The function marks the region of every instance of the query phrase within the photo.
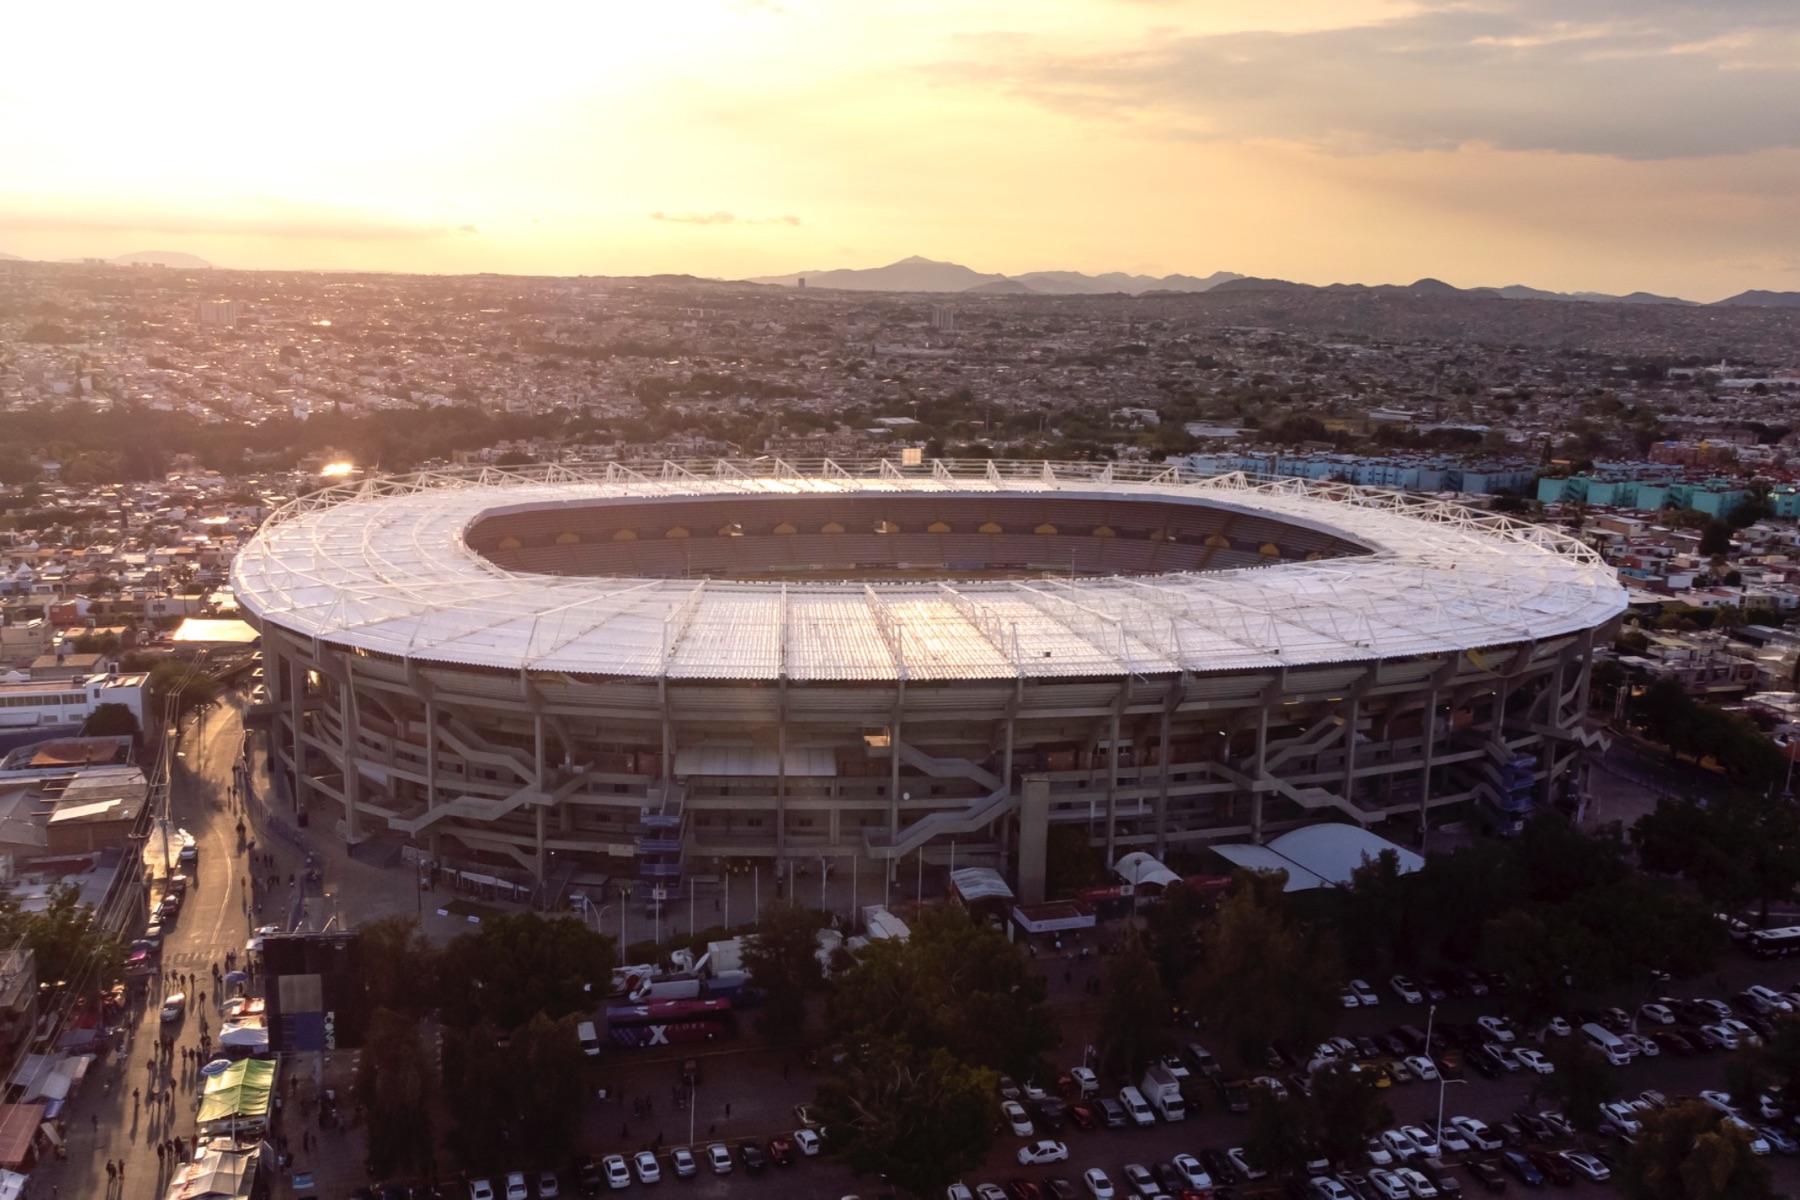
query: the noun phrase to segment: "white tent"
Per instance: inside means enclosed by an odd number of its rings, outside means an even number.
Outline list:
[[[1146,887],[1162,889],[1179,882],[1182,878],[1149,853],[1138,851],[1123,855],[1112,868],[1121,881],[1140,888]]]

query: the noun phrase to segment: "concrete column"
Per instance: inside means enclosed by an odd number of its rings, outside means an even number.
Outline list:
[[[342,705],[340,716],[342,735],[341,741],[346,841],[354,843],[360,836],[360,823],[358,809],[361,792],[361,778],[358,766],[357,734],[360,729],[360,719],[351,660],[347,655],[343,660]]]
[[[1043,902],[1046,892],[1048,816],[1050,799],[1049,781],[1044,775],[1027,775],[1022,782],[1019,825],[1018,885],[1020,902],[1030,904]]]
[[[292,760],[291,764],[292,796],[296,813],[304,809],[307,796],[305,781],[305,750],[303,738],[305,667],[296,660],[289,658],[290,668],[287,672],[289,687],[289,714],[292,743]]]
[[[1167,845],[1169,792],[1171,780],[1170,728],[1172,717],[1171,705],[1164,704],[1160,720],[1158,750],[1160,762],[1160,772],[1156,819],[1156,855],[1160,859],[1166,854]]]
[[[890,772],[889,795],[890,843],[897,842],[899,823],[899,808],[900,744],[904,686],[903,680],[897,687],[893,716],[889,732]],[[890,881],[895,877],[898,864],[897,859],[890,857],[888,861],[888,876]]]
[[[1360,701],[1354,698],[1350,701],[1344,738],[1345,752],[1345,765],[1342,788],[1342,794],[1346,800],[1354,803],[1357,729],[1360,715]]]
[[[1428,805],[1431,795],[1431,782],[1434,759],[1439,691],[1434,687],[1428,694],[1422,725],[1423,753],[1419,818],[1419,828],[1420,844],[1423,849],[1428,831]]]
[[[1109,727],[1108,775],[1106,801],[1107,808],[1106,823],[1106,859],[1109,869],[1116,860],[1116,847],[1117,817],[1116,810],[1118,779],[1118,742],[1120,734],[1119,706],[1115,705]]]
[[[537,804],[534,808],[535,822],[535,850],[536,862],[535,873],[540,884],[545,883],[547,876],[546,831],[546,808]]]
[[[426,743],[427,805],[429,811],[437,806],[437,780],[439,749],[437,730],[437,709],[434,701],[427,699],[425,703],[426,723]]]
[[[1259,705],[1256,747],[1252,777],[1255,788],[1251,796],[1251,829],[1252,843],[1259,845],[1263,843],[1264,793],[1261,786],[1265,775],[1268,725],[1268,715],[1267,704]]]
[[[786,737],[786,680],[778,680],[777,764],[776,789],[777,819],[775,845],[777,867],[785,861],[786,849],[786,789],[785,756],[787,744]]]

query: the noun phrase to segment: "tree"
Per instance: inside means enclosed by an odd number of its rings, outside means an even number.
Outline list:
[[[1728,554],[1732,546],[1732,527],[1723,522],[1714,519],[1707,522],[1702,533],[1699,546],[1700,553],[1705,555]]]
[[[1687,876],[1706,899],[1731,911],[1758,905],[1761,923],[1766,924],[1769,904],[1790,897],[1800,882],[1800,816],[1792,804],[1750,795],[1730,794],[1703,806],[1694,801],[1665,798],[1633,827],[1632,839],[1647,870]]]
[[[1244,1149],[1249,1159],[1278,1178],[1297,1173],[1312,1156],[1313,1116],[1304,1097],[1295,1095],[1277,1101],[1267,1088],[1253,1087],[1248,1128],[1245,1135]]]
[[[993,1137],[997,1072],[969,1065],[941,1047],[924,1053],[897,1040],[873,1041],[845,1059],[821,1085],[816,1100],[823,1121],[831,1129],[834,1148],[857,1175],[877,1174],[915,1195],[941,1192],[948,1183],[984,1162]]]
[[[508,1144],[523,1145],[531,1161],[552,1162],[569,1154],[580,1127],[583,1109],[582,1057],[576,1030],[578,1017],[570,1014],[555,1022],[540,1012],[513,1036],[512,1059],[518,1072],[513,1089],[517,1102],[517,1127]]]
[[[138,719],[126,705],[118,703],[102,703],[91,712],[82,726],[81,735],[85,737],[104,737],[113,736],[137,738],[141,733]]]
[[[1363,1148],[1367,1138],[1380,1129],[1392,1124],[1394,1117],[1372,1074],[1342,1061],[1327,1064],[1312,1074],[1313,1092],[1310,1098],[1320,1151],[1334,1163],[1352,1162]]]
[[[1139,937],[1129,935],[1124,946],[1112,956],[1107,968],[1107,1001],[1100,1017],[1097,1038],[1101,1060],[1106,1068],[1136,1080],[1145,1066],[1167,1053],[1173,1044],[1169,1029],[1170,1005],[1156,966]]]
[[[609,983],[616,962],[613,942],[574,918],[545,918],[531,912],[485,918],[478,931],[458,936],[444,949],[439,977],[440,1005],[446,1025],[465,1029],[484,1021],[502,1030],[517,1029],[540,1012],[554,1020],[571,1014],[591,1011]]]
[[[1046,985],[1043,976],[1032,970],[1021,951],[998,931],[975,922],[958,909],[927,910],[915,924],[909,940],[884,939],[870,945],[853,968],[833,978],[825,1015],[833,1034],[845,1044],[891,1040],[926,1051],[943,1048],[960,1061],[1029,1079],[1043,1067],[1043,1056],[1061,1042],[1055,1016],[1045,1003]]]
[[[1330,1030],[1339,1006],[1342,973],[1335,941],[1290,917],[1284,896],[1285,872],[1254,874],[1239,871],[1226,898],[1202,930],[1200,962],[1184,984],[1184,999],[1212,1027],[1241,1064],[1258,1060],[1263,1047],[1278,1039],[1304,1046],[1313,1045]]]
[[[372,1176],[408,1175],[427,1176],[435,1171],[435,1141],[431,1115],[437,1088],[436,1074],[413,1017],[379,1006],[371,1012],[356,1079],[357,1099],[367,1120],[367,1166]]]
[[[1746,1133],[1724,1122],[1723,1115],[1701,1102],[1690,1100],[1644,1115],[1641,1139],[1624,1156],[1615,1175],[1627,1200],[1768,1200],[1771,1194],[1769,1170],[1753,1155]]]
[[[513,1091],[517,1076],[507,1049],[501,1046],[502,1033],[491,1025],[481,1024],[469,1028],[445,1027],[442,1042],[442,1071],[444,1099],[455,1124],[454,1153],[465,1169],[480,1171],[499,1164],[507,1150],[508,1135],[517,1107]]]
[[[95,906],[81,902],[79,889],[73,885],[53,886],[43,907],[30,913],[20,910],[15,900],[8,898],[0,909],[0,935],[9,944],[20,941],[32,952],[34,971],[41,986],[54,988],[84,982],[89,996],[97,996],[122,978],[125,952],[119,941],[95,920]]]
[[[415,919],[398,915],[368,922],[360,926],[364,980],[371,1009],[384,1009],[418,1018],[434,1007],[439,953],[422,934]]]
[[[152,698],[160,712],[167,703],[173,701],[177,718],[210,707],[216,703],[220,692],[220,685],[198,664],[187,664],[166,660],[151,668],[148,683]]]
[[[765,909],[754,938],[747,945],[742,958],[754,984],[765,994],[758,1016],[758,1030],[771,1042],[782,1044],[794,1042],[804,1029],[807,993],[819,987],[824,977],[816,954],[818,950],[817,931],[825,923],[822,915],[789,902],[778,902]]]
[[[1600,1106],[1618,1093],[1616,1072],[1596,1049],[1577,1038],[1567,1038],[1550,1048],[1549,1055],[1556,1069],[1554,1073],[1538,1081],[1538,1091],[1559,1101],[1567,1118],[1579,1131],[1592,1132],[1597,1128],[1601,1117]]]

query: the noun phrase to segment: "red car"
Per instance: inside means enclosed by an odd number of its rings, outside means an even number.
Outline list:
[[[1070,1123],[1080,1130],[1092,1130],[1096,1128],[1098,1122],[1092,1106],[1086,1103],[1071,1103],[1066,1110],[1066,1115]]]
[[[791,1166],[795,1159],[795,1152],[792,1140],[784,1136],[779,1136],[771,1139],[768,1144],[768,1156],[773,1163],[779,1166]]]
[[[1039,1183],[1023,1178],[1019,1178],[1009,1181],[1006,1185],[1006,1190],[1011,1200],[1043,1200],[1043,1191]]]

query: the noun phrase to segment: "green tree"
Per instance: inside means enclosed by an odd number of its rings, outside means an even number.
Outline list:
[[[43,907],[31,912],[22,911],[10,897],[0,907],[0,936],[9,944],[21,941],[32,952],[34,970],[41,987],[58,988],[83,982],[87,994],[95,997],[121,979],[126,953],[118,940],[95,920],[95,906],[81,902],[79,889],[73,885],[53,886]]]
[[[435,1001],[439,953],[425,937],[414,919],[397,915],[368,922],[359,927],[362,938],[363,975],[371,1009],[384,1009],[418,1018],[436,1006]]]
[[[871,1042],[836,1066],[817,1092],[817,1104],[823,1121],[831,1131],[834,1149],[857,1175],[877,1174],[917,1196],[940,1191],[951,1181],[982,1164],[991,1145],[996,1117],[997,1072],[968,1064],[942,1048],[924,1051],[895,1040]]]
[[[540,1012],[514,1035],[511,1056],[516,1072],[513,1092],[517,1100],[517,1125],[511,1143],[523,1146],[532,1161],[553,1162],[569,1154],[580,1128],[583,1111],[582,1057],[576,1030],[578,1018],[572,1015],[555,1022]]]
[[[1285,873],[1253,874],[1240,871],[1212,919],[1202,927],[1200,962],[1184,984],[1184,997],[1242,1064],[1257,1061],[1263,1048],[1276,1039],[1312,1046],[1331,1029],[1337,1015],[1343,975],[1335,942],[1321,931],[1290,916],[1284,895]]]
[[[1291,1095],[1278,1101],[1266,1088],[1254,1087],[1252,1091],[1248,1128],[1245,1135],[1244,1148],[1249,1159],[1278,1178],[1297,1173],[1311,1157],[1314,1116],[1304,1096]]]
[[[1538,1081],[1538,1091],[1559,1101],[1567,1118],[1579,1131],[1592,1132],[1597,1128],[1601,1117],[1600,1106],[1618,1093],[1617,1071],[1598,1052],[1579,1038],[1566,1038],[1549,1048],[1549,1055],[1556,1069],[1554,1073]]]
[[[1724,1122],[1722,1115],[1701,1102],[1689,1100],[1646,1115],[1641,1140],[1624,1155],[1615,1177],[1627,1200],[1768,1200],[1772,1196],[1769,1171],[1753,1154],[1746,1134]]]
[[[1790,898],[1800,882],[1800,814],[1791,803],[1734,792],[1703,806],[1692,800],[1660,799],[1655,810],[1639,819],[1631,835],[1645,869],[1688,877],[1708,901],[1735,912],[1757,905],[1761,923],[1766,923],[1770,903]]]
[[[1361,1151],[1368,1137],[1393,1123],[1393,1115],[1372,1075],[1348,1063],[1327,1063],[1312,1075],[1313,1093],[1310,1100],[1320,1151],[1335,1163],[1351,1163]]]
[[[746,947],[743,958],[753,983],[765,993],[757,1018],[759,1031],[772,1042],[785,1045],[798,1039],[805,1026],[807,994],[822,985],[823,974],[816,954],[818,949],[817,932],[825,923],[822,915],[789,902],[777,902],[764,910],[754,938]]]
[[[1097,1036],[1101,1061],[1106,1068],[1136,1080],[1145,1066],[1169,1052],[1174,1043],[1169,1029],[1170,1005],[1156,965],[1139,938],[1129,935],[1124,946],[1112,956],[1107,968],[1107,1000],[1099,1020]]]
[[[414,1018],[379,1006],[371,1012],[356,1079],[356,1096],[366,1120],[367,1163],[371,1176],[412,1175],[426,1177],[435,1171],[435,1142],[432,1118],[438,1079]]]
[[[1045,1003],[1046,983],[1004,934],[974,921],[957,909],[928,910],[916,921],[909,940],[883,939],[870,945],[853,968],[833,978],[825,1014],[833,1035],[846,1044],[887,1039],[927,1050],[941,1047],[963,1062],[1029,1079],[1041,1069],[1044,1055],[1061,1042],[1054,1014]]]
[[[221,686],[198,664],[188,664],[166,660],[151,668],[148,683],[152,699],[160,713],[171,700],[175,706],[177,718],[212,706],[217,702]]]
[[[478,931],[457,936],[443,951],[438,986],[441,1012],[447,1025],[468,1028],[484,1021],[504,1031],[519,1028],[540,1012],[554,1020],[572,1014],[591,1012],[600,1002],[616,962],[613,940],[592,931],[578,919],[545,918],[531,912],[485,918]]]
[[[515,1091],[517,1073],[508,1047],[502,1047],[502,1032],[490,1025],[482,1024],[467,1028],[445,1027],[442,1039],[442,1073],[444,1098],[454,1124],[454,1155],[466,1170],[479,1171],[499,1166],[507,1152],[508,1138],[517,1110]]]
[[[126,705],[118,703],[104,703],[97,706],[85,720],[81,732],[83,737],[105,737],[112,736],[137,738],[141,731],[137,718]]]

